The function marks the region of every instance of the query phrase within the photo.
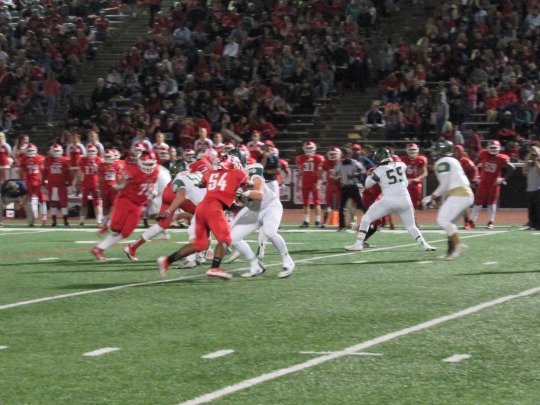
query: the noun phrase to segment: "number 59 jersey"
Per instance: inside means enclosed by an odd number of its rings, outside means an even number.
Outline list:
[[[377,167],[366,179],[365,186],[369,188],[376,184],[379,184],[383,197],[392,198],[404,198],[409,199],[409,193],[407,189],[408,183],[406,176],[406,170],[407,166],[402,162],[398,162],[392,161]]]

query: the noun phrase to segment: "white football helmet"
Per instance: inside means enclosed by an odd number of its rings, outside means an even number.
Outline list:
[[[308,141],[303,144],[303,150],[305,154],[309,156],[314,154],[316,151],[316,145],[315,143],[311,141]]]
[[[487,147],[487,151],[492,155],[497,155],[499,154],[501,149],[501,145],[499,141],[495,140],[491,140],[493,141],[489,141]]]
[[[61,145],[59,144],[53,144],[50,148],[50,155],[54,158],[60,158],[63,154],[63,149]]]
[[[155,156],[154,152],[148,151],[144,151],[141,155],[138,160],[138,165],[142,172],[147,174],[151,174],[155,169],[157,164],[156,154]]]
[[[97,147],[93,145],[89,145],[87,148],[87,155],[90,159],[91,158],[97,157],[98,153],[98,149]]]
[[[135,157],[140,157],[141,155],[146,149],[143,143],[138,142],[134,144],[133,144],[130,150],[132,156]]]
[[[104,158],[104,162],[108,164],[111,164],[115,162],[116,161],[116,157],[114,151],[110,149],[108,149],[105,151]]]
[[[419,152],[419,148],[417,144],[413,143],[409,143],[411,144],[407,144],[406,149],[407,155],[412,158],[418,156]]]
[[[25,150],[25,153],[27,157],[32,157],[36,156],[37,152],[37,147],[33,144],[28,144]]]
[[[112,150],[114,155],[115,161],[119,161],[121,158],[121,154],[119,150],[115,149]]]
[[[185,149],[182,156],[185,162],[190,163],[194,161],[195,159],[195,151],[192,149]]]
[[[327,154],[330,161],[336,161],[340,159],[342,153],[340,148],[336,147],[331,147]]]
[[[159,146],[157,151],[159,158],[163,161],[168,160],[169,158],[169,147],[166,145],[162,145],[160,146]]]

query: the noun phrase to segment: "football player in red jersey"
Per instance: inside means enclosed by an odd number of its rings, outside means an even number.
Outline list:
[[[20,155],[17,162],[17,166],[19,167],[22,174],[22,178],[26,184],[28,190],[27,197],[31,201],[34,218],[37,218],[38,212],[38,208],[37,204],[40,204],[42,217],[42,222],[43,226],[47,226],[47,207],[46,202],[45,189],[41,187],[41,176],[44,160],[43,156],[37,153],[37,147],[33,144],[28,144],[23,154]],[[34,223],[29,223],[29,226],[34,226]],[[33,200],[37,198],[37,203]]]
[[[114,150],[109,149],[105,151],[103,162],[100,163],[98,167],[98,181],[102,204],[103,214],[103,225],[98,234],[99,236],[103,236],[108,229],[109,216],[111,212],[117,193],[114,187],[118,178],[120,177],[123,170],[123,165],[119,163],[120,161],[116,159],[116,154]]]
[[[49,155],[44,159],[43,176],[43,184],[46,188],[49,197],[49,201],[52,219],[52,227],[57,227],[57,211],[60,207],[63,216],[64,226],[69,226],[68,219],[68,188],[71,184],[71,177],[70,160],[67,156],[63,156],[63,147],[59,144],[53,144],[50,148]]]
[[[66,155],[70,160],[70,168],[72,172],[71,176],[74,186],[76,186],[78,179],[79,166],[79,162],[82,157],[86,156],[86,149],[81,142],[80,134],[72,134],[70,133],[68,137],[68,143],[65,151]]]
[[[515,167],[510,161],[509,156],[500,153],[501,149],[500,141],[493,140],[488,142],[487,149],[479,152],[478,156],[481,167],[478,186],[475,195],[474,204],[471,217],[471,227],[475,227],[478,216],[483,204],[487,204],[488,216],[488,221],[487,228],[492,229],[495,218],[497,206],[497,202],[500,192],[500,184],[506,184],[506,181],[514,171]],[[502,169],[505,169],[505,177],[502,176]]]
[[[98,172],[99,166],[102,162],[101,158],[98,155],[99,152],[97,147],[90,145],[87,149],[87,156],[80,159],[79,164],[79,183],[82,193],[80,216],[79,226],[84,226],[84,222],[87,212],[88,198],[91,194],[95,213],[97,225],[101,227],[102,217],[102,204],[99,191]]]
[[[111,215],[110,228],[113,233],[106,237],[103,241],[93,248],[91,252],[99,260],[107,260],[103,254],[104,250],[117,243],[131,234],[137,226],[142,216],[142,210],[148,199],[152,197],[155,192],[155,184],[157,181],[159,171],[157,167],[157,159],[154,153],[145,150],[138,159],[138,165],[133,164],[126,166],[125,170],[114,186],[118,193]]]
[[[325,228],[329,217],[332,210],[336,210],[339,209],[341,197],[340,179],[333,175],[337,163],[341,158],[342,152],[340,148],[336,147],[331,147],[327,153],[327,158],[323,163],[322,168],[325,174],[326,180],[326,206],[321,227],[321,228]]]
[[[478,177],[478,169],[472,160],[467,157],[463,147],[464,146],[458,145],[454,147],[453,157],[459,161],[471,185],[471,187],[477,183]],[[464,223],[464,230],[471,230],[471,221],[469,218],[470,209],[468,209],[463,213]]]
[[[409,182],[409,184],[407,188],[414,208],[416,225],[418,226],[416,219],[416,209],[421,206],[423,185],[423,180],[428,174],[427,164],[428,162],[427,157],[419,154],[419,149],[418,145],[414,143],[406,144],[406,151],[407,155],[401,157],[401,161],[405,163],[407,167],[406,172],[406,176]]]
[[[300,155],[296,157],[296,164],[298,168],[298,179],[302,184],[302,189],[304,221],[300,227],[308,227],[310,218],[310,195],[312,198],[315,209],[315,225],[320,227],[321,216],[320,193],[320,189],[322,178],[322,165],[324,161],[324,157],[320,154],[316,154],[316,144],[311,141],[306,141],[303,146],[304,154]]]
[[[213,170],[205,173],[200,185],[207,188],[207,193],[196,209],[195,214],[196,223],[195,228],[195,241],[191,242],[169,256],[158,257],[157,261],[161,275],[166,276],[168,268],[172,263],[193,253],[206,250],[209,243],[208,239],[210,230],[214,233],[217,241],[211,268],[205,273],[209,277],[214,277],[229,280],[233,276],[220,268],[221,262],[229,246],[232,242],[229,223],[223,210],[231,208],[236,199],[237,189],[247,187],[249,182],[249,176],[243,169],[242,163],[236,156],[222,154],[213,161]]]

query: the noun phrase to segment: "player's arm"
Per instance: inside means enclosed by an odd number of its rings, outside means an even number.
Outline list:
[[[252,200],[262,200],[264,195],[264,188],[265,182],[261,177],[255,176],[257,177],[252,178],[253,184],[253,188],[250,190],[243,191],[241,194],[242,197]]]
[[[370,173],[368,170],[368,176],[366,177],[365,184],[365,188],[370,188],[374,186],[376,184],[380,182],[380,178],[379,177],[375,172],[373,169]]]
[[[185,199],[186,189],[184,188],[180,188],[177,192],[175,198],[168,208],[162,215],[166,213],[167,211],[170,215],[170,213],[176,211],[181,205],[184,201]]]

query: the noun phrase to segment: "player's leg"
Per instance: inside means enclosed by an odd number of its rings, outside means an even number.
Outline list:
[[[86,187],[82,187],[81,194],[82,192],[79,220],[79,226],[84,226],[84,222],[87,214],[87,207],[88,203],[89,191]]]
[[[433,251],[437,249],[429,245],[425,240],[423,236],[418,228],[415,223],[414,210],[412,204],[406,202],[402,202],[398,205],[402,206],[396,212],[400,218],[404,227],[415,240],[422,246],[425,251]]]
[[[58,187],[53,187],[49,186],[47,191],[48,191],[50,210],[52,221],[51,226],[56,228],[57,224],[57,212],[60,204],[59,191]]]
[[[284,278],[290,276],[295,268],[295,264],[290,255],[284,238],[278,233],[279,225],[281,221],[283,213],[283,206],[280,204],[275,204],[268,207],[260,213],[259,217],[262,222],[262,227],[261,227],[268,236],[271,242],[281,255],[282,263],[282,270],[277,277]]]
[[[389,206],[383,197],[372,204],[368,210],[364,214],[361,219],[357,235],[357,239],[355,244],[345,247],[346,250],[363,250],[363,245],[369,228],[371,223],[376,220],[388,214],[390,210]]]
[[[492,229],[494,223],[497,210],[497,201],[499,197],[500,191],[500,186],[492,186],[489,191],[486,202],[487,204],[488,221],[487,226],[488,229]]]
[[[488,190],[484,183],[481,182],[478,186],[474,199],[474,204],[472,209],[471,218],[471,227],[475,227],[478,217],[483,205],[487,198]]]
[[[318,227],[320,226],[322,215],[321,205],[320,198],[320,189],[313,189],[312,192],[313,199],[313,203],[315,208],[315,226]]]
[[[455,224],[462,212],[470,206],[473,200],[473,197],[463,197],[451,196],[445,200],[439,210],[437,217],[437,223],[445,232],[448,238],[448,249],[446,254],[438,257],[447,260],[451,260],[464,253],[469,248],[461,242],[458,233],[458,229]]]

